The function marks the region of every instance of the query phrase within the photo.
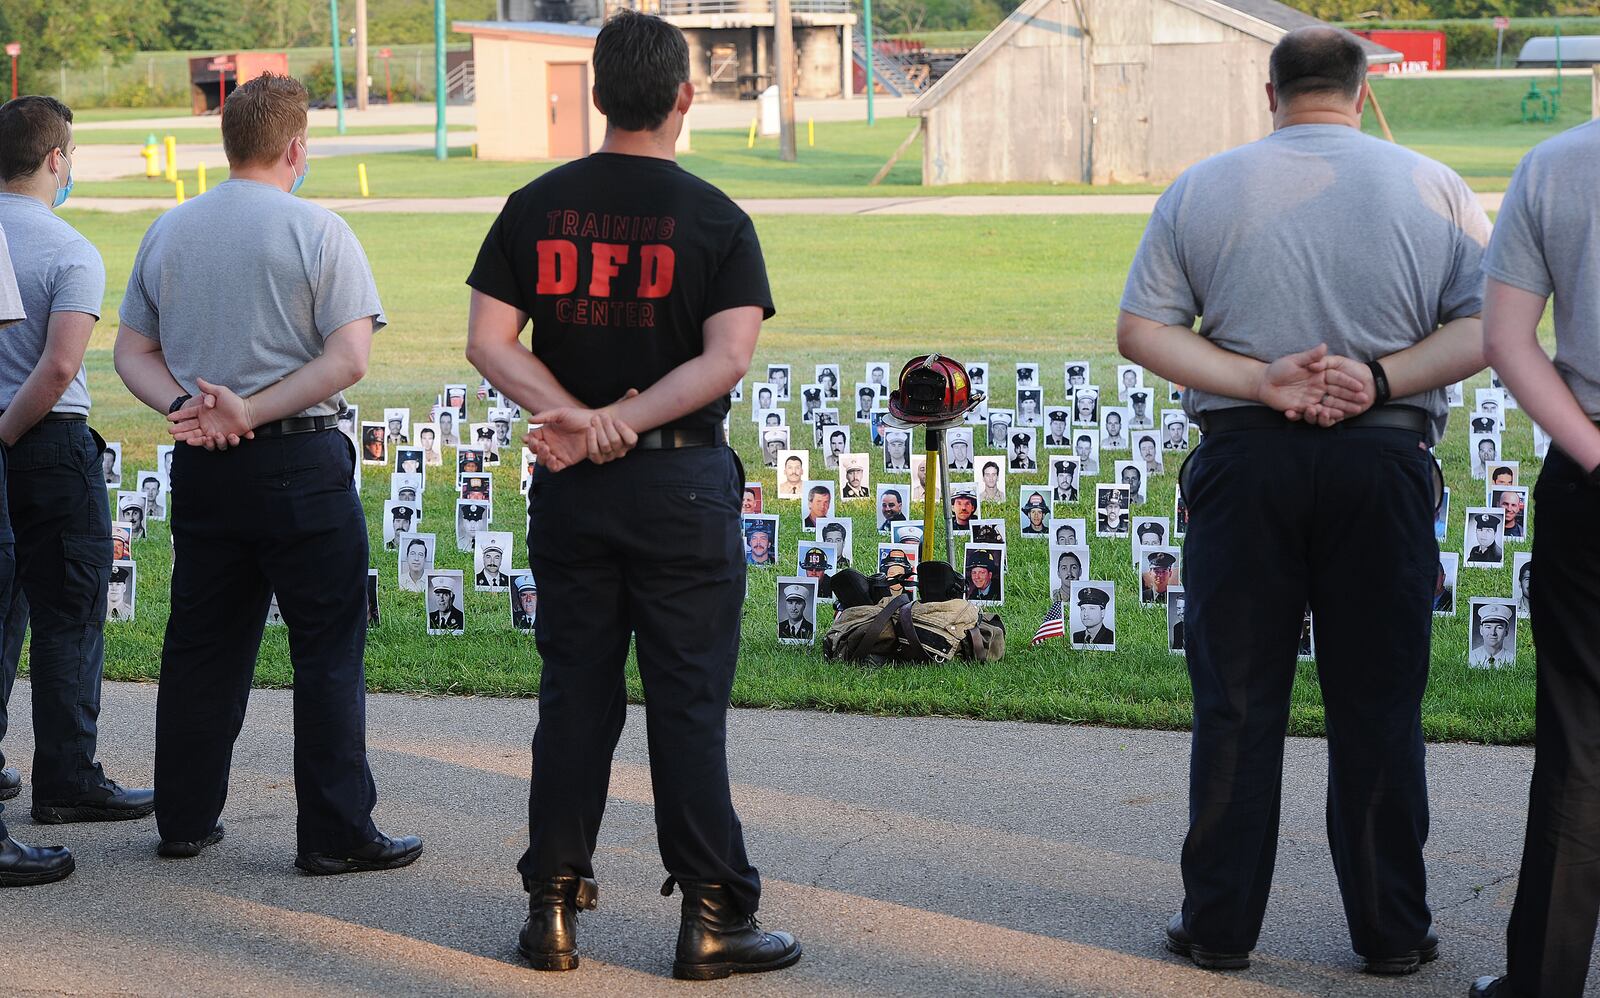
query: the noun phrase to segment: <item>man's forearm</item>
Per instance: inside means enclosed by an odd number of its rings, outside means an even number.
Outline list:
[[[1528,417],[1548,432],[1555,443],[1585,469],[1600,467],[1600,430],[1584,411],[1543,349],[1534,341],[1518,343],[1495,353],[1496,370]]]
[[[298,415],[349,388],[360,380],[361,374],[343,355],[324,353],[283,379],[248,397],[252,428]]]
[[[1135,329],[1125,321],[1118,325],[1118,347],[1123,356],[1168,381],[1216,395],[1248,401],[1256,400],[1267,365],[1260,361],[1222,349],[1189,327],[1145,325]]]
[[[1422,393],[1462,381],[1485,368],[1482,321],[1478,315],[1452,320],[1412,346],[1380,359],[1393,398],[1401,398]]]
[[[512,400],[529,414],[564,407],[585,407],[583,403],[564,388],[545,364],[517,342],[472,345],[469,339],[468,359],[479,372],[490,381],[501,395]]]
[[[672,422],[698,410],[718,399],[726,396],[744,373],[732,358],[702,354],[674,369],[648,389],[633,397],[622,400],[607,407],[616,418],[637,433],[643,433]]]
[[[117,372],[132,394],[156,412],[165,415],[174,399],[186,393],[185,389],[175,380],[167,366],[163,355],[159,350],[135,353],[130,351],[118,350],[114,361]]]
[[[75,371],[62,378],[58,371],[37,367],[24,382],[11,402],[0,416],[0,439],[9,447],[35,426],[57,403],[75,376]]]

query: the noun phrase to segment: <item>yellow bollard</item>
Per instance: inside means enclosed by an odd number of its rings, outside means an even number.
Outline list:
[[[478,158],[478,147],[476,143],[471,144],[471,158],[476,159]]]
[[[360,193],[362,198],[368,198],[370,195],[366,165],[363,163],[358,163],[357,169]]]
[[[184,180],[180,178],[175,181],[175,195],[176,203],[181,205],[186,201],[185,184]]]
[[[747,139],[747,149],[754,148],[759,121],[759,114],[752,120]]]
[[[808,147],[814,147],[815,143],[815,137],[814,118],[808,118]]]
[[[165,160],[165,177],[170,182],[177,182],[176,148],[176,140],[174,136],[168,134],[164,138]]]
[[[197,194],[203,194],[207,192],[207,175],[205,163],[202,162],[197,164]]]
[[[146,177],[154,179],[161,176],[162,172],[157,162],[159,153],[158,146],[154,144],[149,144],[144,147],[141,154],[145,161]]]

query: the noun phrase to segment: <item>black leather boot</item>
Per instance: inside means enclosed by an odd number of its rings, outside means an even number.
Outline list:
[[[580,964],[577,949],[577,911],[594,910],[597,904],[597,883],[594,879],[565,876],[546,881],[536,889],[530,891],[529,914],[519,937],[519,950],[535,970],[566,971],[574,969]]]
[[[55,846],[38,847],[19,842],[7,836],[0,839],[0,888],[46,884],[64,879],[74,871],[75,863],[72,855],[67,848]]]
[[[662,887],[662,896],[670,896],[675,882],[682,888],[682,915],[673,970],[674,978],[689,980],[711,980],[725,978],[737,973],[755,973],[781,969],[796,963],[802,955],[801,945],[788,933],[763,931],[754,916],[738,911],[729,890],[721,884],[679,881],[670,876]]]

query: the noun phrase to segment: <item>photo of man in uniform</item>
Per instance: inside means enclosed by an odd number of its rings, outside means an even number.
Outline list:
[[[398,535],[411,533],[415,526],[415,508],[408,503],[390,500],[386,502],[387,512],[384,534],[385,547],[391,550],[396,549]]]
[[[1046,522],[1049,510],[1047,505],[1038,493],[1034,493],[1023,506],[1020,511],[1022,519],[1020,529],[1021,534],[1028,536],[1044,537],[1048,535],[1048,526]]]
[[[1080,533],[1078,526],[1074,522],[1053,520],[1054,526],[1054,534],[1053,543],[1057,545],[1072,546],[1078,545]]]
[[[985,458],[980,461],[980,472],[981,484],[977,498],[982,502],[1003,503],[1005,499],[1004,478],[1000,460],[992,458]]]
[[[1017,413],[1016,426],[1023,427],[1038,427],[1042,425],[1041,407],[1042,391],[1038,389],[1019,389],[1016,401]]]
[[[790,369],[788,365],[773,365],[768,367],[767,376],[767,381],[773,388],[777,399],[781,401],[790,401]]]
[[[1457,564],[1456,560],[1457,556],[1453,553],[1441,553],[1438,563],[1433,602],[1434,614],[1455,615],[1455,579]]]
[[[849,434],[847,429],[841,426],[836,426],[828,431],[828,442],[824,459],[826,468],[836,470],[839,465],[839,459],[841,455],[849,450]]]
[[[121,458],[121,444],[113,442],[106,445],[106,449],[100,454],[104,482],[108,489],[120,488],[122,483]]]
[[[860,385],[857,390],[857,403],[854,421],[862,423],[869,421],[871,412],[877,401],[877,392],[869,385]]]
[[[850,567],[851,557],[851,520],[831,519],[824,523],[819,531],[820,541],[825,545],[832,545],[835,552],[835,566],[840,571]]]
[[[130,561],[113,563],[109,578],[107,609],[107,621],[126,621],[134,619],[136,591],[136,565]]]
[[[140,472],[140,490],[145,498],[145,506],[149,519],[158,521],[165,520],[165,507],[162,501],[162,479],[154,472]]]
[[[843,470],[844,483],[841,492],[842,498],[848,500],[870,498],[871,490],[867,478],[867,454],[850,454],[841,456],[841,466]]]
[[[1159,550],[1146,552],[1144,558],[1144,570],[1141,576],[1141,601],[1146,604],[1159,604],[1165,601],[1166,594],[1174,579],[1178,557],[1172,551]]]
[[[442,462],[442,452],[439,444],[437,428],[432,424],[423,424],[417,428],[418,443],[423,453],[424,464],[430,466],[440,466]]]
[[[1037,471],[1037,463],[1033,453],[1034,449],[1034,439],[1031,431],[1014,433],[1010,441],[1012,449],[1009,464],[1010,471]]]
[[[397,547],[399,551],[399,568],[398,585],[401,590],[422,593],[426,585],[427,575],[433,569],[433,550],[434,536],[430,534],[397,536]]]
[[[1057,550],[1054,559],[1056,586],[1052,593],[1052,600],[1069,601],[1071,584],[1081,580],[1084,574],[1084,562],[1089,555],[1086,550]]]
[[[1129,450],[1129,443],[1124,431],[1124,411],[1119,408],[1108,408],[1103,411],[1103,426],[1100,444],[1102,450]]]
[[[385,410],[386,429],[385,443],[392,447],[396,445],[406,444],[410,442],[405,427],[407,416],[402,410]]]
[[[1150,414],[1149,403],[1150,395],[1147,389],[1140,388],[1131,392],[1127,396],[1130,410],[1127,419],[1127,426],[1131,430],[1149,429],[1153,427],[1153,421]]]
[[[780,452],[788,448],[789,442],[789,432],[787,427],[768,427],[761,431],[763,462],[766,467],[774,468],[778,467]]]
[[[362,428],[363,454],[363,462],[369,464],[386,464],[385,428],[383,424],[377,423],[364,423]]]
[[[1117,462],[1119,481],[1128,487],[1128,498],[1130,505],[1141,505],[1145,502],[1146,496],[1144,490],[1144,475],[1136,462]]]
[[[1083,362],[1068,361],[1064,364],[1067,390],[1069,397],[1077,388],[1084,387],[1087,383],[1090,365]]]
[[[1055,408],[1048,411],[1048,431],[1045,437],[1044,444],[1046,448],[1064,448],[1072,445],[1068,431],[1069,414],[1066,409]]]
[[[1095,478],[1098,474],[1098,448],[1094,439],[1089,433],[1079,433],[1075,440],[1075,453],[1078,459],[1080,482],[1083,477]]]
[[[892,523],[905,521],[906,517],[903,511],[903,493],[899,488],[887,486],[879,486],[879,508],[878,527],[881,532],[887,534]]]
[[[824,547],[802,541],[801,546],[801,553],[797,563],[801,574],[813,579],[820,579],[833,569],[832,560]]]
[[[802,497],[803,484],[808,475],[809,451],[783,451],[780,457],[781,470],[778,477],[777,494],[779,499],[798,499]]]
[[[1514,667],[1516,654],[1515,625],[1516,616],[1514,606],[1509,600],[1474,598],[1470,602],[1474,625],[1468,663],[1471,667],[1495,669]]]
[[[988,415],[988,426],[987,447],[1004,452],[1007,445],[1013,421],[1013,415],[1009,410],[999,409],[991,409]]]
[[[527,632],[534,630],[537,622],[537,587],[532,574],[519,574],[513,578],[510,596],[512,625],[515,630]]]
[[[488,507],[480,502],[469,500],[458,500],[457,505],[456,532],[459,552],[469,552],[473,550],[474,537],[487,526]]]
[[[809,482],[806,489],[806,506],[803,524],[807,529],[814,529],[818,521],[831,515],[833,501],[832,488],[827,482]]]
[[[446,406],[437,408],[434,415],[434,420],[439,429],[439,442],[441,447],[458,447],[460,442],[456,427],[457,413],[451,408]]]
[[[780,600],[778,628],[779,642],[788,644],[811,643],[814,638],[814,603],[816,592],[816,582],[807,578],[804,585],[800,579],[782,580],[780,587]]]
[[[1077,466],[1076,462],[1065,458],[1051,458],[1050,465],[1053,484],[1052,501],[1072,503],[1077,501],[1079,492],[1076,480]]]
[[[884,467],[886,471],[908,471],[910,466],[909,461],[909,433],[897,430],[889,430],[884,432]]]
[[[1498,510],[1470,510],[1468,516],[1468,535],[1471,545],[1467,551],[1465,561],[1467,565],[1474,567],[1500,567],[1503,563],[1503,548],[1500,542],[1503,514]]]
[[[973,468],[971,441],[971,429],[962,429],[947,431],[947,446],[949,453],[948,469],[952,471],[971,472]]]
[[[491,536],[486,534],[479,534],[476,550],[478,569],[475,575],[475,588],[480,591],[505,591],[509,586],[509,579],[501,569],[508,537],[504,535]]]
[[[1163,450],[1179,451],[1188,449],[1188,426],[1187,419],[1180,413],[1164,413],[1162,419],[1164,436],[1163,445]]]
[[[953,487],[950,503],[952,520],[950,528],[953,532],[970,532],[972,521],[977,513],[977,501],[970,487],[958,485]]]
[[[1162,456],[1156,438],[1149,434],[1140,434],[1135,441],[1137,452],[1147,474],[1152,475],[1162,471],[1164,466]]]
[[[146,524],[146,498],[144,493],[119,492],[117,505],[118,509],[118,519],[129,524],[131,540],[136,541],[145,539],[147,535]]]
[[[1184,592],[1181,586],[1173,586],[1168,588],[1166,595],[1167,616],[1169,643],[1169,651],[1180,652],[1185,651],[1185,623],[1184,618],[1186,606]]]
[[[1075,648],[1115,647],[1115,635],[1110,619],[1113,612],[1111,594],[1107,585],[1100,583],[1090,584],[1079,582],[1073,584],[1073,616],[1075,626],[1071,636],[1071,644]]]
[[[985,550],[974,550],[974,546],[969,546],[966,556],[966,599],[973,602],[984,603],[999,603],[1003,601],[1000,566],[992,554]]]
[[[743,521],[744,527],[746,564],[756,566],[773,566],[776,562],[775,552],[776,516],[748,517]]]
[[[1514,557],[1514,585],[1513,596],[1516,601],[1516,613],[1519,618],[1526,619],[1530,616],[1530,596],[1532,572],[1532,555],[1528,552],[1518,552]]]
[[[429,582],[430,606],[427,629],[429,634],[461,634],[464,630],[464,617],[460,608],[459,575],[432,575]]]

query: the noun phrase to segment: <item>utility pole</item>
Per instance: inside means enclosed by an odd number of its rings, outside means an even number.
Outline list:
[[[356,74],[356,110],[367,111],[369,99],[368,91],[369,69],[367,28],[368,30],[367,0],[356,0],[356,38],[355,42]]]
[[[863,0],[864,41],[866,53],[865,64],[865,89],[867,113],[867,125],[872,126],[875,122],[874,91],[875,88],[874,67],[873,17],[871,0]]]
[[[345,110],[342,71],[342,63],[340,29],[338,9],[338,0],[329,0],[331,37],[333,53],[333,71],[335,86],[335,99],[337,111],[337,134],[346,135]]]
[[[447,112],[446,89],[447,85],[445,40],[447,28],[445,0],[434,0],[435,12],[435,76],[436,98],[435,155],[437,160],[448,160],[447,133]]]
[[[775,20],[774,25],[780,119],[780,160],[793,163],[797,158],[794,112],[795,58],[792,15],[790,0],[774,0]]]

